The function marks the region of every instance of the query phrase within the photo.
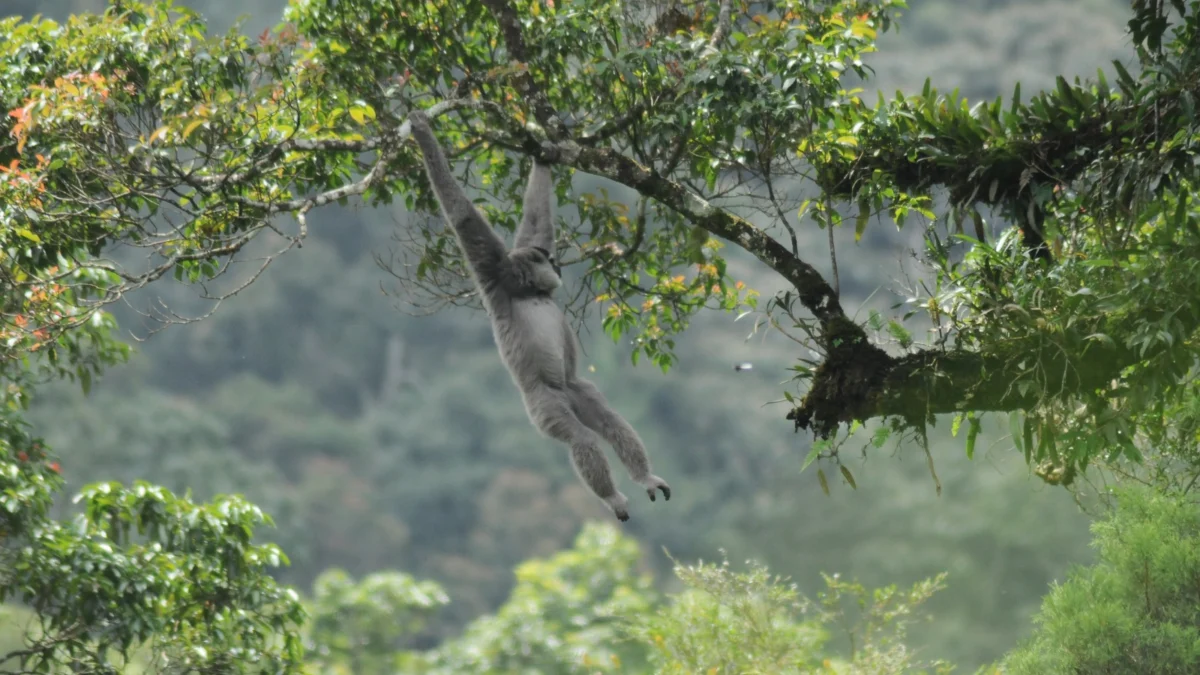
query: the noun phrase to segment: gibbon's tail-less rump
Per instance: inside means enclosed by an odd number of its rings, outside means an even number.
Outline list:
[[[549,167],[535,161],[524,197],[522,220],[510,251],[458,185],[424,111],[413,111],[409,116],[413,138],[422,152],[426,172],[447,223],[452,226],[489,315],[499,352],[522,396],[529,419],[542,434],[569,446],[573,465],[581,480],[623,521],[628,519],[628,499],[615,487],[607,460],[600,447],[601,439],[611,445],[632,479],[644,488],[653,502],[659,489],[668,500],[672,492],[666,482],[654,475],[641,438],[626,420],[613,410],[593,383],[576,376],[577,343],[565,316],[553,299],[553,292],[561,283],[559,269],[554,258],[555,236],[551,205],[552,180]]]

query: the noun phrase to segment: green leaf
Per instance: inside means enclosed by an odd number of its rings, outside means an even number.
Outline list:
[[[851,487],[853,489],[857,489],[856,483],[851,473],[848,468],[844,465],[839,465],[839,468],[843,477]]]
[[[802,472],[818,458],[821,450],[821,445],[814,443],[802,464],[800,471]]]
[[[192,121],[184,127],[182,134],[182,139],[187,139],[194,131],[196,129],[208,120],[202,119],[198,119]]]
[[[865,199],[860,199],[858,203],[858,213],[856,218],[855,235],[855,242],[860,241],[866,228],[871,213],[870,208],[870,203]]]
[[[1112,63],[1118,74],[1118,84],[1124,94],[1131,98],[1135,98],[1137,87],[1136,82],[1120,61],[1114,60]]]
[[[14,230],[18,235],[28,240],[38,244],[42,241],[40,237],[29,229],[21,227],[15,227]]]
[[[1021,414],[1015,411],[1008,414],[1009,430],[1012,441],[1018,450],[1023,450],[1022,439],[1023,439]]]

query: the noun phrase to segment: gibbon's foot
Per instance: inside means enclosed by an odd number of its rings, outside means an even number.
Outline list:
[[[665,500],[669,501],[671,494],[671,490],[668,484],[662,479],[656,476],[651,475],[643,484],[646,488],[650,501],[656,501],[656,489],[662,491]]]
[[[624,522],[629,520],[629,515],[627,507],[628,503],[626,496],[618,492],[615,495],[604,500],[619,521]]]

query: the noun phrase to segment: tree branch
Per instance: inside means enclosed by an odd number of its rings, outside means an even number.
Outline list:
[[[593,134],[583,136],[577,140],[582,145],[593,146],[627,129],[633,124],[647,111],[647,107],[641,103],[633,107],[623,115],[616,119],[607,122]]]
[[[982,354],[978,352],[927,350],[895,359],[867,342],[832,351],[815,372],[811,389],[800,405],[786,415],[800,429],[812,429],[818,436],[829,437],[841,424],[881,417],[898,417],[918,426],[935,415],[968,411],[1008,411],[1030,409],[1045,399],[1082,394],[1104,388],[1139,357],[1131,351],[1114,344],[1093,343],[1079,357],[1069,359],[1061,349],[1046,350],[1037,340],[1035,345],[1020,344],[1000,353]],[[1016,386],[1025,381],[1034,386]]]
[[[824,326],[845,320],[845,315],[834,291],[815,268],[793,255],[777,241],[745,220],[714,206],[677,183],[610,149],[587,147],[569,139],[565,126],[526,67],[515,79],[519,92],[532,103],[535,115],[553,141],[559,141],[560,155],[559,162],[570,164],[589,173],[612,179],[657,200],[707,230],[737,244],[753,254],[786,279],[798,290],[801,302]],[[525,64],[529,56],[517,14],[505,0],[483,0],[497,22],[511,58]],[[709,44],[718,45],[730,28],[730,1],[723,0],[718,17],[718,25]]]
[[[729,33],[731,29],[731,0],[721,0],[718,13],[717,22],[717,26],[709,40],[708,46],[712,48],[718,48]]]
[[[552,140],[567,139],[569,132],[541,88],[535,81],[527,66],[530,58],[517,14],[513,8],[504,0],[483,0],[483,4],[490,10],[500,29],[508,52],[511,59],[522,65],[520,71],[514,78],[514,83],[519,93],[532,105],[534,116],[547,131]]]
[[[801,303],[826,327],[847,320],[834,291],[816,269],[791,253],[787,248],[765,232],[743,219],[708,202],[679,184],[611,149],[586,147],[572,141],[559,142],[559,162],[598,176],[605,177],[632,188],[679,213],[691,222],[747,250],[792,284],[798,292]]]

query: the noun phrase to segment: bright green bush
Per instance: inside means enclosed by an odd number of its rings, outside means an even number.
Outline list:
[[[793,675],[909,675],[928,672],[946,673],[949,667],[939,662],[922,663],[904,641],[917,607],[942,587],[942,577],[925,580],[905,590],[894,586],[872,589],[828,575],[824,578],[826,590],[810,601],[793,584],[751,561],[742,571],[725,562],[674,566],[680,591],[661,596],[639,569],[640,552],[635,541],[610,524],[589,524],[579,533],[573,548],[543,559],[530,559],[517,567],[514,592],[495,614],[479,617],[461,635],[427,651],[406,650],[432,613],[447,601],[439,586],[398,573],[373,575],[358,583],[337,570],[321,577],[310,605],[309,668],[318,675],[341,675],[395,671],[427,675],[596,675],[604,673],[637,675],[748,674]]]
[[[1182,675],[1200,672],[1200,505],[1151,491],[1121,491],[1116,510],[1109,518],[1093,526],[1099,558],[1095,566],[1076,568],[1065,583],[1053,587],[1035,620],[1039,627],[1033,638],[1009,655],[1005,664],[1010,675]]]

